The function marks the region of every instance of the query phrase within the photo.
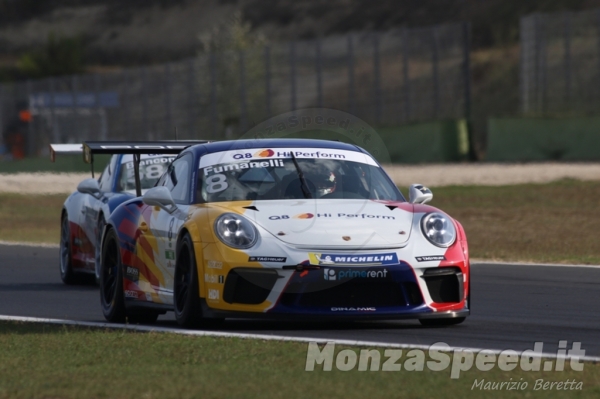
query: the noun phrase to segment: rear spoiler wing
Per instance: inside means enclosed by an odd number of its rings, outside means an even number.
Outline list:
[[[210,141],[204,140],[176,141],[162,140],[164,141],[87,141],[82,144],[50,144],[50,157],[52,162],[54,162],[57,154],[83,154],[83,161],[91,165],[92,177],[94,177],[93,164],[93,158],[94,154],[132,154],[134,161],[134,169],[136,188],[136,195],[141,197],[141,186],[139,172],[140,156],[143,154],[178,154],[187,147],[194,145],[207,143]]]

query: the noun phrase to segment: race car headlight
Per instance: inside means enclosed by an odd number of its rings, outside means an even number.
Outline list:
[[[231,247],[239,249],[246,249],[252,247],[256,242],[258,238],[258,232],[253,224],[245,218],[239,215],[232,213],[225,213],[217,218],[214,226],[215,232],[219,239],[225,244]]]
[[[429,213],[424,216],[421,221],[421,228],[424,235],[432,244],[441,247],[448,247],[453,244],[456,238],[456,230],[453,223],[448,216],[441,213]]]

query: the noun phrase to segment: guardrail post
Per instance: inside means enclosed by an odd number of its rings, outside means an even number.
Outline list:
[[[382,102],[381,79],[379,36],[376,32],[373,36],[373,64],[374,74],[373,85],[375,104],[375,119],[377,124],[381,124],[382,120],[382,112],[383,106]]]
[[[196,135],[194,130],[195,120],[195,98],[196,94],[195,65],[195,59],[190,59],[188,65],[188,120],[189,136],[192,140]]]
[[[247,107],[245,73],[245,54],[241,49],[239,52],[240,80],[240,129],[242,134],[245,133],[248,128],[248,120]]]
[[[210,96],[211,100],[211,118],[213,130],[213,138],[218,138],[218,120],[217,97],[217,76],[216,59],[216,55],[211,51],[209,61],[211,92]]]
[[[172,111],[171,90],[171,67],[170,63],[166,63],[164,72],[165,74],[165,81],[164,90],[165,96],[166,118],[166,127],[167,137],[172,137],[177,139],[177,127],[173,123]]]
[[[271,76],[270,53],[270,47],[266,45],[264,49],[265,69],[265,94],[266,108],[267,118],[271,117],[272,113],[271,102]]]
[[[354,56],[353,35],[348,33],[347,40],[347,51],[348,73],[348,105],[349,111],[352,115],[356,114],[355,84],[354,67]]]
[[[402,53],[403,73],[403,77],[404,111],[404,121],[407,122],[411,119],[411,92],[410,83],[409,60],[410,49],[409,36],[409,30],[405,28],[402,34]]]
[[[315,42],[316,69],[317,91],[317,106],[321,109],[323,106],[323,102],[322,67],[322,61],[321,46],[321,42],[319,38]]]
[[[296,70],[295,47],[295,41],[290,41],[290,72],[291,94],[291,110],[295,110],[297,106],[296,91]]]
[[[432,79],[433,83],[432,98],[433,102],[432,115],[433,119],[437,119],[439,116],[439,65],[438,67],[439,59],[439,53],[438,32],[437,27],[433,27],[431,31],[432,33]]]

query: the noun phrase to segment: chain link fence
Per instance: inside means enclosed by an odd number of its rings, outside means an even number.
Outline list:
[[[597,114],[600,106],[600,10],[546,14],[535,14],[522,18],[520,24],[521,46],[520,85],[520,105],[522,114],[534,116],[573,116]]]
[[[301,108],[322,107],[342,110],[357,116],[374,126],[392,126],[421,121],[462,118],[468,116],[470,107],[469,24],[440,25],[422,29],[410,29],[329,37],[321,40],[271,44],[265,47],[198,55],[194,58],[175,63],[124,70],[116,72],[54,78],[0,86],[0,126],[5,137],[20,126],[27,155],[41,155],[49,142],[78,142],[91,139],[138,140],[167,139],[234,139],[255,125],[274,115]],[[14,121],[25,108],[33,117],[25,126]]]

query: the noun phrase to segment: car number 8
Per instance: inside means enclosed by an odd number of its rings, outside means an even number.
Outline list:
[[[216,174],[211,176],[206,180],[207,184],[206,191],[211,194],[220,192],[228,188],[228,184],[226,181],[226,176],[223,174]]]

